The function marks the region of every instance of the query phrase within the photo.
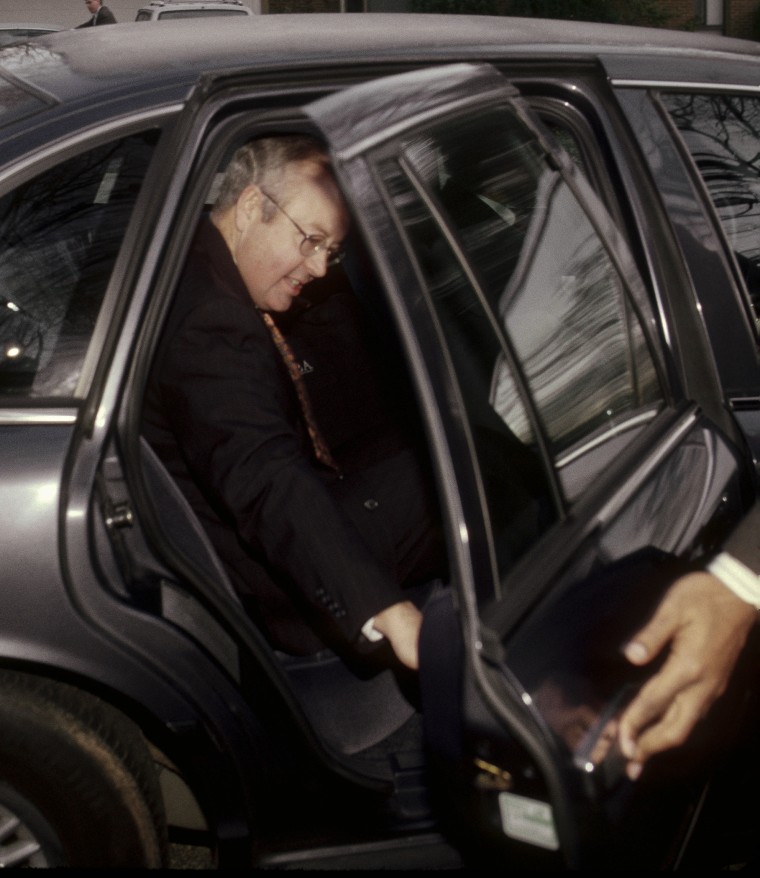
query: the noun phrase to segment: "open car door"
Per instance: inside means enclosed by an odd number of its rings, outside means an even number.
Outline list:
[[[307,111],[331,145],[338,177],[381,279],[424,417],[447,529],[451,588],[426,611],[421,644],[421,682],[432,777],[453,832],[473,841],[486,860],[542,868],[669,868],[682,862],[710,780],[743,720],[745,688],[742,675],[685,746],[653,760],[637,783],[627,781],[615,741],[615,718],[655,667],[637,671],[623,659],[620,648],[649,614],[672,579],[717,546],[748,501],[749,467],[729,420],[716,423],[721,407],[718,385],[705,391],[712,418],[683,396],[639,245],[633,249],[581,172],[535,119],[515,90],[488,65],[456,65],[406,74],[354,87],[311,104]]]

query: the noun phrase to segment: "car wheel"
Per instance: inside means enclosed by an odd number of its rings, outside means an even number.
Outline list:
[[[16,672],[0,672],[0,866],[35,866],[159,868],[167,864],[166,830],[161,796],[156,773],[145,742],[136,726],[111,706],[71,686]]]

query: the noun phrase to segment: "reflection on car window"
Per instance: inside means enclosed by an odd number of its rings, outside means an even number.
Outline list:
[[[413,214],[407,207],[404,221],[449,333],[449,342],[468,389],[463,393],[469,407],[480,406],[479,418],[497,420],[522,447],[534,447],[540,437],[559,473],[567,500],[572,502],[660,406],[663,396],[641,321],[647,298],[632,259],[586,184],[577,181],[574,189],[546,160],[529,128],[508,107],[444,122],[403,147],[410,180],[422,199]],[[575,191],[584,185],[584,203],[591,203],[596,224],[609,225],[603,238]]]
[[[31,397],[64,397],[74,395],[85,355],[111,272],[157,137],[155,133],[136,135],[95,149],[63,163],[0,198],[0,394]]]
[[[663,102],[684,140],[707,187],[729,243],[737,258],[757,313],[760,302],[760,98],[743,95],[711,94],[665,94]]]
[[[436,311],[457,376],[478,465],[494,540],[493,545],[498,570],[503,575],[556,517],[553,487],[532,444],[520,441],[492,402],[492,387],[495,375],[502,370],[501,362],[511,359],[505,338],[451,248],[443,238],[430,210],[397,165],[389,161],[382,169],[384,178],[427,280]],[[530,423],[520,398],[515,397],[513,411],[522,423]]]
[[[14,82],[10,82],[0,77],[0,123],[5,124],[36,113],[45,108],[46,104],[42,97],[34,94]]]

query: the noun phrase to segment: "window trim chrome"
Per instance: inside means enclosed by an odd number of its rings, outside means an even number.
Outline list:
[[[28,425],[71,425],[75,424],[78,416],[79,406],[68,408],[61,407],[49,408],[25,408],[10,406],[6,408],[0,404],[0,426],[11,426],[23,424]]]
[[[75,134],[45,146],[17,161],[13,161],[0,170],[0,195],[2,195],[7,182],[26,175],[39,164],[45,164],[62,153],[75,149],[82,144],[97,145],[97,141],[110,139],[115,133],[126,128],[143,126],[164,118],[179,114],[183,108],[184,104],[177,102],[134,114],[115,117],[106,123],[100,123],[81,129]]]
[[[706,91],[724,93],[728,92],[737,93],[760,94],[760,85],[754,86],[753,85],[694,81],[656,80],[611,79],[612,88],[625,88],[669,90]]]
[[[555,459],[555,464],[558,469],[562,469],[613,438],[639,426],[649,423],[655,418],[661,409],[657,408],[652,408],[645,411],[641,411],[606,429],[592,438],[573,448]]]

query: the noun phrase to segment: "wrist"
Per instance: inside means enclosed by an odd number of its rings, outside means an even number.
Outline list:
[[[724,551],[713,559],[707,567],[708,571],[717,578],[740,599],[760,610],[760,577],[745,565]]]

